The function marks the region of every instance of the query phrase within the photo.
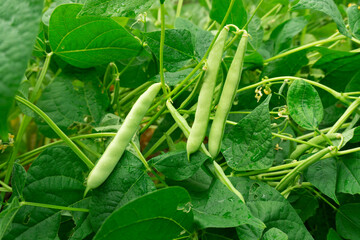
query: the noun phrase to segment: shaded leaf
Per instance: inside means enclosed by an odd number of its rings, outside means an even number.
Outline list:
[[[0,11],[0,62],[0,113],[0,138],[7,141],[8,135],[7,122],[7,118],[13,102],[14,97],[26,69],[28,61],[31,55],[37,34],[43,6],[43,1],[33,0],[24,1],[22,0],[2,0]]]
[[[347,204],[340,206],[336,215],[336,227],[337,231],[343,238],[347,239],[356,240],[360,239],[360,203],[350,203],[352,204]]]
[[[15,197],[10,204],[1,211],[0,216],[0,239],[3,239],[3,237],[8,230],[16,214],[20,208],[20,206],[19,201],[17,197]]]
[[[306,179],[323,193],[334,200],[335,202],[339,203],[336,196],[337,168],[337,163],[336,159],[332,158],[328,158],[317,162],[313,164],[303,172]],[[326,179],[326,181],[323,180]]]
[[[262,239],[265,240],[288,240],[288,236],[283,232],[280,230],[276,228],[272,228],[268,230],[264,235]]]
[[[266,100],[248,115],[244,118],[226,134],[223,140],[221,150],[227,163],[232,169],[239,170],[255,170],[268,168],[272,165],[274,153],[273,148],[269,107],[270,95]]]
[[[337,192],[353,194],[359,194],[360,192],[360,169],[359,165],[360,161],[360,153],[356,153],[352,154],[349,154],[342,157],[341,156],[341,161],[339,162],[338,169],[337,188]]]
[[[357,5],[352,5],[347,9],[347,13],[348,17],[350,30],[353,35],[358,39],[360,39],[360,10],[359,10]]]
[[[337,25],[339,32],[346,36],[351,37],[351,36],[347,30],[345,24],[343,20],[340,12],[333,0],[300,0],[296,5],[292,7],[292,10],[309,9],[310,9],[322,12],[328,15],[334,20]]]
[[[26,171],[23,166],[17,163],[15,163],[13,167],[13,169],[11,181],[11,185],[13,190],[12,195],[18,197],[22,197],[23,190],[25,186],[25,183],[27,175]]]

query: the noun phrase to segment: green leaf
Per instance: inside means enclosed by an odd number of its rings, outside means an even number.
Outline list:
[[[287,102],[290,115],[297,124],[302,127],[308,130],[315,130],[322,121],[324,112],[322,103],[319,95],[313,86],[303,80],[297,79],[291,83],[287,96]]]
[[[338,210],[336,216],[336,227],[337,231],[343,238],[348,239],[356,240],[360,239],[360,203],[352,203],[350,204],[342,205]]]
[[[164,56],[164,66],[168,71],[173,72],[177,71],[181,68],[191,59],[195,59],[195,55],[194,48],[192,42],[191,34],[188,30],[182,29],[170,29],[165,31]],[[158,60],[160,57],[160,45],[161,31],[152,32],[146,33],[144,35],[151,50]]]
[[[267,77],[270,78],[282,76],[292,76],[296,74],[302,67],[308,64],[308,59],[306,55],[307,54],[307,50],[302,50],[304,51],[299,51],[279,59],[272,61],[264,67],[264,68],[261,74],[261,78]]]
[[[297,212],[302,221],[305,222],[311,217],[315,215],[318,208],[319,208],[319,204],[317,198],[312,195],[308,190],[304,189],[297,189],[293,191],[292,191],[288,199],[292,206]]]
[[[265,240],[288,240],[288,236],[283,232],[280,230],[276,228],[272,228],[268,230],[264,235],[262,239]]]
[[[322,12],[330,16],[335,22],[339,30],[339,32],[348,37],[352,37],[351,36],[347,30],[345,24],[343,20],[340,12],[333,0],[301,0],[294,6],[293,6],[291,10],[310,9]]]
[[[302,16],[300,17],[296,17],[284,22],[274,29],[274,30],[271,34],[270,38],[274,41],[275,45],[274,54],[277,54],[282,51],[291,47],[292,41],[293,38],[304,29],[308,22],[306,18]]]
[[[191,207],[190,198],[189,194],[183,188],[175,187],[169,187],[146,195],[131,202],[119,209],[109,216],[95,236],[94,240],[117,239],[127,240],[142,239],[156,239],[169,240],[182,237],[185,239],[187,235],[191,235],[193,228],[193,215]]]
[[[17,197],[22,197],[23,190],[25,186],[25,183],[27,175],[26,171],[23,166],[17,163],[15,163],[13,167],[12,178],[11,183],[13,191],[12,194]]]
[[[166,177],[176,181],[181,181],[189,178],[197,172],[202,165],[208,158],[204,153],[199,152],[191,156],[190,162],[188,159],[186,151],[179,151],[175,152],[170,152],[156,157],[151,160],[152,164],[159,172],[163,173]]]
[[[209,190],[208,192],[204,193],[200,199],[193,199],[193,207],[194,217],[196,222],[200,229],[211,228],[221,228],[236,227],[245,224],[253,225],[259,228],[265,228],[264,224],[258,219],[252,216],[246,205],[233,193],[222,183],[218,180],[216,180]]]
[[[327,238],[327,240],[342,240],[341,238],[335,230],[331,228],[328,233]]]
[[[22,79],[27,66],[28,61],[31,55],[37,34],[43,6],[43,1],[33,0],[24,1],[20,0],[2,0],[0,11],[0,54],[1,52],[0,61],[0,110],[1,114],[0,121],[0,139],[8,140],[7,118],[13,103],[13,99]]]
[[[77,131],[69,127],[73,125],[81,123],[96,125],[100,122],[104,115],[109,104],[109,101],[107,95],[103,93],[99,85],[99,80],[94,75],[94,71],[87,71],[87,74],[77,74],[67,75],[63,74],[58,76],[52,83],[45,88],[42,95],[38,101],[37,106],[45,112],[58,126],[62,130],[67,134],[70,134]],[[45,136],[56,138],[57,136],[53,131],[43,120],[36,116],[36,121],[39,127],[39,129]]]
[[[78,4],[64,4],[57,7],[52,14],[50,19],[49,34],[49,39],[50,45],[54,53],[59,56],[65,61],[70,64],[80,68],[87,68],[108,63],[115,60],[124,59],[137,56],[141,48],[139,41],[137,40],[120,25],[115,21],[109,18],[87,16],[78,18],[77,15],[81,9],[82,5]]]
[[[359,90],[360,88],[360,71],[358,72],[351,78],[350,82],[346,85],[345,92],[355,92]]]
[[[214,37],[210,32],[203,29],[186,19],[182,18],[176,18],[175,23],[175,28],[179,29],[183,29],[187,30],[191,33],[193,45],[195,49],[196,55],[197,58],[200,59],[204,56],[212,41]]]
[[[78,16],[92,15],[96,16],[113,17],[128,17],[133,18],[137,15],[141,13],[145,12],[151,7],[155,0],[130,0],[132,1],[124,0],[87,0],[84,6],[80,12]]]
[[[359,166],[360,160],[360,154],[358,151],[357,153],[349,154],[344,156],[340,158],[341,160],[339,163],[338,167],[337,188],[337,192],[353,194],[360,194],[360,170]]]
[[[223,140],[221,149],[226,161],[231,168],[239,171],[244,170],[252,170],[265,169],[272,166],[274,153],[273,149],[270,117],[269,108],[270,95],[266,100],[248,115],[244,118],[226,134]]]
[[[186,69],[175,72],[164,72],[165,82],[168,86],[173,87],[175,86],[186,78],[193,69],[189,68],[191,69]],[[161,82],[159,73],[158,75],[157,75],[150,79],[150,81],[152,81]]]
[[[323,193],[334,200],[337,203],[339,203],[336,196],[337,173],[337,163],[336,159],[332,158],[328,158],[317,162],[313,164],[307,169],[305,170],[304,174],[305,178]],[[326,179],[326,181],[323,180]]]
[[[305,227],[300,218],[287,200],[276,190],[265,183],[248,179],[249,178],[229,178],[233,184],[243,195],[247,205],[253,215],[263,221],[267,228],[277,228],[288,235],[288,239],[294,239],[311,240],[313,239]],[[254,240],[254,238],[240,238],[243,240]],[[241,228],[241,230],[245,230],[245,228]],[[246,236],[243,233],[242,236]]]
[[[264,30],[261,24],[261,19],[255,15],[248,25],[248,30],[249,34],[251,37],[249,40],[249,42],[254,49],[256,50],[262,45],[264,36]]]
[[[90,221],[89,213],[85,212],[79,212],[73,211],[75,212],[72,212],[73,219],[76,226],[73,230],[73,232],[70,237],[69,240],[80,240],[84,239],[88,236],[93,232]],[[89,209],[90,205],[90,198],[86,198],[84,199],[79,201],[72,205],[71,206],[71,207]]]
[[[85,188],[84,183],[84,177],[88,170],[86,166],[68,146],[59,146],[46,149],[33,163],[27,173],[27,178],[25,187],[23,193],[24,199],[29,202],[33,202],[47,204],[63,206],[68,206],[82,199]],[[23,206],[18,212],[14,219],[11,230],[4,239],[8,240],[17,239],[21,240],[36,239],[41,240],[54,239],[57,234],[60,225],[61,215],[60,210],[28,206]]]
[[[238,27],[241,28],[246,24],[247,20],[247,13],[242,0],[235,0],[235,2],[231,12],[226,22],[226,24],[234,24]],[[212,7],[210,13],[210,17],[214,20],[216,20],[220,24],[223,20],[229,7],[231,0],[213,0],[212,3]]]
[[[81,3],[81,4],[85,3],[86,0],[55,0],[57,1],[53,1],[47,9],[42,16],[42,22],[47,26],[49,26],[50,18],[53,12],[56,8],[58,6],[62,4],[77,3]]]
[[[20,206],[19,201],[17,197],[15,197],[10,204],[1,211],[0,216],[0,240],[4,238],[3,237],[8,230],[16,214],[20,208]]]
[[[353,35],[358,39],[360,39],[360,10],[359,10],[357,5],[352,5],[347,9],[347,13],[348,17],[350,30],[352,34]]]
[[[109,216],[117,209],[118,209],[130,201],[142,196],[145,194],[156,190],[155,186],[146,172],[141,161],[131,153],[126,151],[110,176],[101,186],[93,190],[90,206],[90,220],[93,230],[97,231],[108,216]]]

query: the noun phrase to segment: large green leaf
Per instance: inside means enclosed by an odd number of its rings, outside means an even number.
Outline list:
[[[193,201],[193,207],[194,217],[197,224],[201,229],[210,228],[224,228],[235,227],[246,224],[253,225],[257,228],[265,229],[265,225],[257,218],[253,217],[246,205],[220,181],[216,180],[209,190],[209,191],[205,193],[198,199],[195,198]]]
[[[337,192],[353,194],[360,194],[360,170],[359,166],[360,160],[360,153],[358,152],[359,153],[349,154],[342,157],[341,156],[341,160],[338,165],[337,191]]]
[[[246,24],[247,20],[247,13],[242,0],[235,0],[235,2],[231,12],[226,22],[226,24],[234,24],[241,28]],[[210,14],[210,17],[215,20],[220,24],[223,20],[229,7],[231,0],[213,0],[212,2],[212,6]]]
[[[306,129],[311,130],[315,130],[321,122],[323,118],[324,112],[322,103],[320,97],[318,93],[313,86],[303,80],[298,79],[291,83],[287,96],[288,108],[291,116],[297,124]]]
[[[127,240],[142,239],[153,239],[170,240],[188,236],[192,233],[193,225],[193,216],[189,194],[183,188],[177,187],[169,187],[146,195],[131,202],[119,209],[109,216],[95,236],[94,240],[117,239]]]
[[[175,23],[175,27],[178,29],[185,29],[189,31],[191,33],[192,37],[193,46],[194,46],[197,58],[200,59],[204,56],[212,41],[214,37],[209,31],[206,31],[188,20],[183,18],[176,18]]]
[[[30,58],[37,34],[43,6],[43,1],[35,0],[30,0],[26,1],[20,0],[1,0],[0,17],[0,86],[0,113],[0,139],[7,140],[8,136],[7,122],[7,118],[13,102],[14,97],[26,69],[28,60]]]
[[[148,10],[152,5],[156,1],[152,0],[130,0],[132,1],[126,0],[87,0],[84,6],[80,12],[78,16],[90,15],[110,17],[122,17],[120,16],[129,17],[133,17]]]
[[[195,53],[192,41],[192,37],[190,32],[185,29],[170,29],[165,31],[164,60],[164,67],[169,71],[173,72],[178,70],[183,67],[185,63],[191,59],[195,59]],[[153,32],[145,33],[146,40],[149,46],[154,55],[159,59],[160,57],[160,45],[161,31],[157,31]]]
[[[77,74],[67,75],[63,74],[58,76],[52,83],[45,88],[42,95],[38,101],[37,106],[45,112],[58,126],[61,129],[68,134],[75,132],[74,129],[70,129],[70,126],[81,123],[96,125],[100,122],[104,115],[109,104],[109,101],[107,95],[103,93],[99,85],[99,80],[94,76],[95,72],[89,70],[87,74]],[[36,116],[36,121],[39,127],[39,129],[45,136],[57,138],[57,135],[53,131],[43,120]]]
[[[33,163],[27,173],[27,178],[25,187],[23,193],[24,199],[29,202],[33,202],[63,206],[68,206],[82,199],[85,188],[84,183],[84,177],[88,170],[86,166],[69,147],[63,146],[49,148],[44,151]],[[33,239],[42,240],[54,239],[57,234],[60,225],[61,213],[59,210],[29,206],[23,206],[15,216],[11,231],[3,239],[10,240],[14,239],[23,240]]]
[[[230,131],[223,139],[221,150],[228,164],[232,169],[239,170],[252,170],[265,169],[272,166],[274,153],[273,149],[270,117],[269,108],[270,95],[266,100],[236,125]]]
[[[341,206],[338,210],[336,216],[336,228],[338,233],[345,239],[358,240],[360,239],[360,203],[352,203],[350,204],[346,204]]]
[[[347,30],[345,24],[343,20],[340,12],[333,0],[300,0],[296,5],[292,7],[292,10],[309,9],[316,10],[324,13],[328,15],[334,20],[337,25],[339,32],[346,36],[351,37],[351,36]]]
[[[197,172],[202,165],[209,157],[200,152],[192,155],[189,162],[186,151],[176,151],[174,152],[170,152],[156,157],[151,160],[153,165],[159,172],[163,173],[166,177],[177,181],[181,181],[189,178]]]
[[[234,185],[243,195],[247,205],[253,215],[263,221],[268,229],[277,228],[288,235],[288,239],[314,240],[313,239],[305,227],[300,218],[287,200],[276,190],[265,183],[248,179],[249,178],[231,178],[231,180]],[[248,235],[242,232],[237,235],[242,236],[241,240],[253,240],[253,237],[247,238],[245,236],[254,236],[253,234]],[[240,227],[237,231],[249,231],[254,232],[254,229]]]
[[[14,218],[20,207],[19,201],[17,197],[15,197],[10,204],[1,211],[0,216],[0,240],[3,239],[4,234],[8,231]]]
[[[155,186],[146,172],[141,161],[131,153],[126,151],[112,173],[102,185],[92,191],[92,196],[90,206],[90,221],[93,229],[97,231],[108,216],[109,216],[117,209],[118,209],[130,201],[152,191],[156,190]]]
[[[61,57],[65,61],[77,67],[85,68],[108,63],[115,60],[124,59],[137,56],[141,47],[140,42],[136,39],[115,21],[110,18],[88,16],[77,18],[77,15],[83,6],[79,4],[64,4],[57,7],[51,15],[49,29],[49,37],[50,45],[54,53]]]
[[[331,228],[328,233],[327,238],[327,240],[342,240],[342,239],[335,230]]]
[[[348,17],[349,21],[349,25],[351,33],[358,39],[360,39],[360,12],[357,5],[351,5],[347,10]]]
[[[312,164],[309,168],[305,170],[304,174],[305,178],[320,190],[320,191],[328,196],[338,203],[338,201],[336,195],[337,173],[337,164],[336,159],[332,158],[329,158],[319,161],[314,164]],[[323,180],[326,179],[326,181]]]

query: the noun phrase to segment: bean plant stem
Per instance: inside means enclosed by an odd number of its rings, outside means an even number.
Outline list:
[[[76,145],[69,137],[65,135],[63,131],[39,108],[27,100],[19,96],[15,96],[15,100],[27,106],[28,107],[40,116],[57,134],[74,152],[91,170],[94,166],[94,165],[87,157]]]
[[[329,147],[324,149],[323,149],[309,157],[305,160],[303,161],[284,177],[276,188],[279,191],[284,191],[287,186],[289,186],[296,176],[311,165],[315,163],[320,160],[325,155],[333,151],[334,149],[333,147]]]
[[[345,122],[359,106],[360,104],[360,97],[354,101],[348,108],[345,112],[331,128],[327,133],[328,135],[334,133],[340,129],[340,128]]]
[[[23,206],[32,206],[46,208],[62,210],[68,211],[81,212],[89,212],[89,209],[80,208],[76,208],[61,206],[48,204],[38,203],[31,202],[27,202],[23,201],[25,202],[20,202],[20,205]]]
[[[177,10],[176,13],[176,17],[180,17],[183,4],[183,0],[178,0]]]
[[[33,102],[35,101],[40,89],[44,79],[45,79],[46,73],[50,63],[53,52],[51,52],[47,54],[46,55],[45,61],[38,79],[37,80],[34,89],[30,98],[30,101]]]
[[[264,59],[264,63],[268,63],[277,59],[279,59],[294,53],[310,48],[316,46],[322,45],[327,43],[345,39],[348,37],[342,35],[333,38],[329,38],[322,40],[321,40],[304,45],[290,50],[272,57],[265,60]]]
[[[166,96],[168,92],[168,91],[165,84],[164,71],[164,54],[165,36],[165,10],[164,3],[162,3],[160,4],[161,10],[160,9],[161,15],[161,30],[160,49],[160,78],[162,86],[163,92]]]
[[[264,1],[265,0],[261,0],[254,11],[251,16],[246,23],[242,29],[244,30],[249,24],[253,18],[260,7]]]

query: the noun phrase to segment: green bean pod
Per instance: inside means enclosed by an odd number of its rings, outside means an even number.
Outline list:
[[[222,29],[212,49],[209,54],[207,62],[207,68],[204,77],[203,84],[200,91],[198,99],[198,103],[195,115],[195,119],[192,127],[190,133],[189,137],[187,141],[187,152],[189,157],[193,153],[197,151],[200,147],[205,137],[206,132],[209,120],[214,89],[215,87],[217,74],[219,69],[222,58],[223,53],[225,44],[228,34],[228,28],[226,27]]]
[[[233,102],[241,77],[243,66],[244,59],[248,41],[248,36],[247,32],[244,32],[241,39],[236,52],[233,60],[229,69],[226,79],[219,102],[211,128],[209,136],[209,141],[208,146],[210,154],[214,158],[219,154],[225,126],[227,118]]]
[[[90,173],[87,182],[87,186],[85,194],[91,189],[97,188],[99,186],[106,180],[113,170],[120,159],[129,143],[136,132],[141,122],[156,96],[161,88],[161,83],[156,83],[149,87],[148,90],[143,93],[136,102],[128,114],[120,128],[112,141],[108,146],[102,156],[98,161],[95,166]]]

